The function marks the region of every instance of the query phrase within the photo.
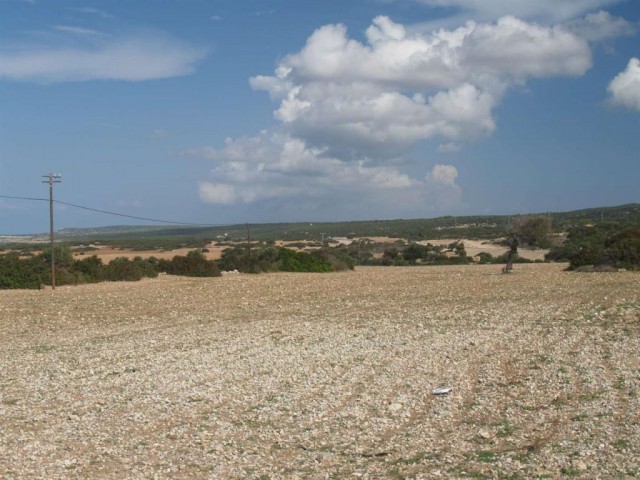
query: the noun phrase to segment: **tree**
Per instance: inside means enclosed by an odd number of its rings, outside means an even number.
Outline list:
[[[383,253],[382,262],[383,265],[391,265],[395,262],[399,255],[399,253],[398,249],[394,246],[389,246],[384,249]]]
[[[512,238],[509,243],[513,243],[514,236],[520,245],[542,248],[546,248],[550,246],[549,237],[551,230],[551,223],[549,218],[545,216],[525,216],[516,218],[510,234]]]

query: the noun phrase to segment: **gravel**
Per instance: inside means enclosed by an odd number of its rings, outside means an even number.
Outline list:
[[[108,283],[34,291],[0,291],[0,477],[8,479],[222,478],[227,479],[426,478],[637,478],[640,474],[640,275],[631,272],[579,274],[562,271],[562,265],[517,265],[513,274],[501,275],[499,266],[384,268],[371,267],[338,274],[301,274],[231,275],[207,280],[166,276],[134,283]],[[433,395],[435,388],[452,388],[448,394]]]

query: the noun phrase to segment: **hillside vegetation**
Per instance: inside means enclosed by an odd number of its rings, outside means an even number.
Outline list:
[[[283,224],[206,228],[109,227],[102,229],[63,231],[57,247],[56,260],[56,278],[59,285],[124,280],[136,280],[164,273],[189,276],[219,276],[222,271],[235,270],[246,273],[285,271],[294,272],[327,272],[350,269],[357,265],[381,265],[388,266],[528,262],[516,254],[517,247],[551,248],[546,261],[569,262],[570,269],[609,268],[640,269],[640,205],[632,204],[618,207],[584,210],[573,212],[511,217],[445,217],[427,220],[403,220],[307,224]],[[0,289],[15,288],[38,288],[51,283],[50,256],[46,248],[41,254],[42,243],[6,245],[0,252]],[[116,258],[105,265],[99,257],[73,258],[72,249],[81,256],[106,244],[129,250],[168,251],[176,247],[192,249],[187,255],[177,255],[170,259],[146,258]],[[483,252],[473,258],[467,255],[463,241],[456,240],[447,245],[434,245],[424,240],[442,238],[487,238],[513,252],[496,256]],[[207,259],[203,254],[210,243],[226,247],[218,261]],[[276,240],[287,240],[292,249],[276,246]],[[346,242],[336,242],[332,236],[352,239]],[[326,239],[325,244],[315,241],[319,237]]]

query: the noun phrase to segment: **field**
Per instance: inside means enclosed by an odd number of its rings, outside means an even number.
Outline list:
[[[125,257],[131,259],[138,257],[147,258],[152,257],[170,259],[177,255],[184,256],[194,248],[181,248],[161,251],[155,250],[134,250],[126,248],[117,248],[110,246],[101,246],[82,254],[76,252],[74,257],[80,260],[88,256],[97,255],[105,264],[119,257]],[[505,254],[510,249],[490,242],[483,242],[478,240],[463,239],[467,254],[472,257],[482,252],[488,253],[495,257]],[[544,260],[545,255],[550,250],[546,249],[535,249],[522,247],[517,250],[520,257],[530,260]],[[234,244],[230,243],[220,245],[215,242],[206,245],[207,251],[205,255],[207,259],[214,260],[221,258],[223,251]],[[300,245],[308,244],[305,250],[310,251],[319,249],[318,242],[289,242],[280,240],[274,244],[296,250],[301,250]],[[451,243],[461,239],[433,239],[417,242],[424,245],[429,243],[445,247]],[[408,241],[403,239],[384,237],[366,237],[367,239],[377,243],[392,245],[396,240]],[[336,237],[336,243],[348,245],[354,240],[343,237]],[[236,243],[240,245],[241,241]]]
[[[336,274],[227,275],[220,278],[198,279],[165,276],[135,283],[108,283],[35,291],[0,291],[0,479],[131,479],[476,478],[636,478],[640,476],[640,276],[630,272],[586,274],[566,273],[559,264],[518,265],[512,274],[502,275],[498,265],[449,267],[367,268]],[[449,395],[432,395],[435,387],[451,387]]]

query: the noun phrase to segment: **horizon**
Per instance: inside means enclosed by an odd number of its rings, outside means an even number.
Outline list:
[[[504,213],[486,214],[442,215],[432,217],[378,218],[357,220],[323,221],[306,220],[293,222],[238,222],[234,223],[205,225],[199,224],[175,224],[167,223],[163,225],[157,224],[110,224],[94,226],[78,227],[69,226],[54,229],[55,234],[59,234],[67,230],[79,230],[132,229],[141,229],[150,228],[156,230],[183,228],[188,229],[196,228],[201,229],[230,227],[234,228],[243,227],[247,224],[251,226],[281,225],[316,224],[332,224],[355,223],[380,222],[435,220],[450,218],[454,219],[465,218],[495,218],[525,216],[534,216],[568,214],[584,211],[594,211],[620,208],[630,206],[640,206],[640,203],[635,202],[618,205],[596,206],[572,210],[537,212],[526,212],[515,214]],[[48,239],[50,234],[49,230],[39,232],[19,233],[8,233],[0,232],[0,238],[10,237],[44,237]]]
[[[104,211],[141,218],[223,226],[283,223],[332,223],[470,216],[497,216],[570,211],[638,203],[640,132],[640,9],[628,0],[543,0],[533,3],[502,0],[476,5],[466,0],[356,0],[352,2],[275,0],[167,2],[97,0],[82,8],[70,1],[0,0],[0,235],[39,235],[49,227],[48,191],[41,177],[49,172],[62,173],[62,182],[54,186],[55,230],[111,227]],[[131,217],[122,226],[148,226]]]

